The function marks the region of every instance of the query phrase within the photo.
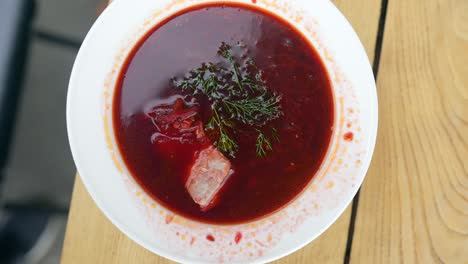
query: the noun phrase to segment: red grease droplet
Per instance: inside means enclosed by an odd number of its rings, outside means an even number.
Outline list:
[[[257,0],[252,0],[252,3],[255,4],[257,3]]]
[[[174,215],[167,214],[165,219],[165,223],[168,224],[170,224],[174,218]]]
[[[354,134],[352,132],[348,132],[344,134],[344,140],[347,141],[352,141],[354,137]]]
[[[235,236],[235,243],[238,244],[242,238],[242,233],[238,232],[237,232]]]
[[[196,239],[194,238],[196,237],[192,237],[190,243],[190,245],[193,245]]]
[[[209,241],[214,242],[215,240],[214,236],[210,234],[206,236],[206,239]]]

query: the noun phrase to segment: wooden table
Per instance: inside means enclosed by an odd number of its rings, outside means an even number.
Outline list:
[[[334,225],[319,238],[298,252],[278,261],[282,263],[468,263],[468,0],[333,0],[353,25],[364,44],[377,77],[380,109],[379,131],[376,149],[372,164],[359,196]],[[111,224],[97,208],[77,176],[70,213],[62,259],[62,263],[166,263],[170,262],[147,251],[128,239]]]

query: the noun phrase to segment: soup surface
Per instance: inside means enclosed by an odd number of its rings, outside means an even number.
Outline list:
[[[226,5],[204,5],[185,10],[167,19],[155,27],[142,38],[130,54],[121,72],[114,97],[113,120],[117,142],[125,163],[131,174],[146,192],[163,205],[176,213],[195,220],[221,224],[240,223],[268,215],[291,201],[307,186],[319,168],[326,154],[332,135],[334,116],[333,97],[329,77],[318,54],[306,39],[288,23],[269,13],[246,6],[230,4]],[[198,204],[188,191],[187,179],[194,173],[196,161],[209,146],[214,146],[215,156],[224,162],[225,174],[215,198],[207,205]],[[234,103],[243,102],[245,107],[232,114],[228,105],[230,99]],[[217,94],[205,92],[210,87],[216,90]],[[247,111],[258,106],[254,115]],[[207,82],[197,83],[197,76]],[[216,120],[220,120],[225,126],[217,125]],[[215,118],[220,111],[220,119]]]

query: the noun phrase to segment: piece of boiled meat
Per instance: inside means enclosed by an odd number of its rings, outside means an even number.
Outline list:
[[[187,190],[195,202],[200,205],[200,208],[204,211],[211,209],[215,205],[218,194],[220,190],[231,174],[231,164],[227,158],[219,151],[215,147],[211,146],[200,152],[193,165],[190,170],[190,174],[185,185]]]
[[[201,146],[198,151],[198,155],[194,155],[194,160],[190,169],[185,186],[193,201],[198,204],[203,211],[209,210],[215,205],[221,189],[231,174],[231,163],[224,155],[213,146],[211,141],[204,132],[202,123],[198,117],[198,106],[188,106],[180,97],[172,104],[166,105],[162,105],[155,107],[147,114],[151,119],[157,130],[153,135],[152,141],[160,151],[164,149],[164,152],[174,154],[187,148],[187,144]]]

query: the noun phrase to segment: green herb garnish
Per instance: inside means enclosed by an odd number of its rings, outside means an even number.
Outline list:
[[[256,142],[256,150],[257,156],[261,156],[262,157],[266,156],[267,152],[267,151],[271,151],[272,149],[271,141],[260,131],[258,131],[258,134]]]
[[[199,67],[191,71],[182,78],[173,80],[174,86],[188,93],[192,96],[205,96],[211,104],[212,115],[205,127],[205,131],[216,133],[218,137],[215,143],[216,147],[233,158],[238,149],[234,134],[244,129],[247,125],[257,134],[256,151],[257,156],[264,157],[273,149],[271,137],[274,141],[279,142],[279,136],[276,128],[271,128],[270,137],[260,130],[272,121],[277,119],[283,114],[280,103],[282,96],[268,89],[262,77],[262,71],[258,69],[253,60],[244,54],[238,57],[233,55],[233,47],[223,42],[217,53],[223,59],[218,63],[204,63]],[[236,45],[236,51],[245,51],[241,45]],[[242,128],[236,127],[236,123],[244,124]],[[243,58],[241,63],[237,62]]]

